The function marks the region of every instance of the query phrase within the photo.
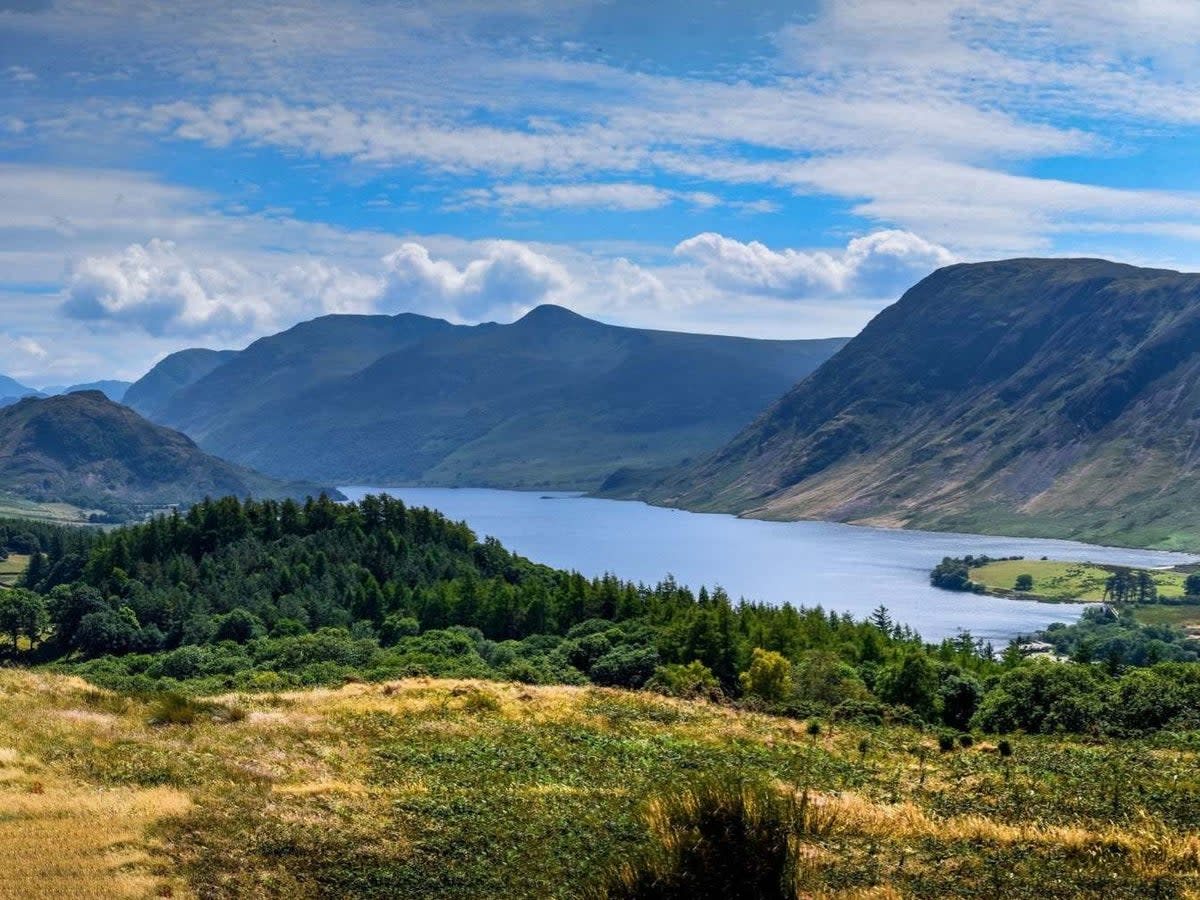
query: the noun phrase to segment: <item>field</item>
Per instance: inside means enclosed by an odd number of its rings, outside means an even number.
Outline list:
[[[27,568],[29,561],[29,555],[11,554],[6,560],[0,560],[0,587],[10,587],[14,585]]]
[[[0,491],[0,518],[21,518],[60,524],[81,524],[87,522],[90,511],[65,503],[39,503],[16,497]]]
[[[611,690],[417,679],[328,690],[168,703],[131,700],[96,690],[77,678],[0,669],[0,853],[19,876],[0,881],[0,897],[287,897],[556,898],[673,896],[629,890],[645,860],[661,860],[677,833],[669,811],[705,783],[736,794],[751,782],[782,796],[800,797],[801,838],[789,843],[797,897],[1200,897],[1200,847],[1195,800],[1200,784],[1196,742],[1093,744],[1055,739],[1013,738],[1011,758],[986,741],[942,753],[930,734],[896,726],[863,728],[826,723],[815,733],[803,722]],[[756,859],[756,850],[733,841],[720,856],[739,865]]]
[[[1029,595],[1051,600],[1103,600],[1105,583],[1112,570],[1092,563],[1037,560],[1003,560],[970,570],[969,577],[993,590],[1011,591],[1019,574],[1030,574],[1033,578],[1033,588]],[[1183,597],[1185,575],[1180,572],[1167,570],[1150,570],[1160,596]]]

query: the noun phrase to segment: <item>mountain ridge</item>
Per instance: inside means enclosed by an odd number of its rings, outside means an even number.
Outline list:
[[[719,445],[785,389],[843,345],[846,340],[774,341],[629,328],[594,321],[565,308],[544,304],[511,324],[455,325],[420,315],[322,317],[260,340],[183,387],[148,415],[191,435],[205,449],[279,477],[350,483],[411,483],[527,488],[594,489],[620,467],[648,472],[695,457]],[[140,404],[137,384],[129,402]]]
[[[675,471],[650,490],[629,492],[654,502],[766,518],[821,518],[867,524],[1043,536],[1177,548],[1200,548],[1200,527],[1186,511],[1200,496],[1195,470],[1200,434],[1200,276],[1093,259],[1015,259],[947,266],[918,283],[813,374],[802,380],[724,447],[697,464]]]

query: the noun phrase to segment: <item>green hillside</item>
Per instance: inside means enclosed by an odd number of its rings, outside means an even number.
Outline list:
[[[1194,514],[1200,491],[1194,471],[1200,438],[1200,276],[1137,268],[1098,260],[1020,259],[947,267],[926,278],[875,319],[834,358],[787,394],[722,450],[669,479],[646,495],[657,502],[771,518],[818,518],[919,528],[1071,538],[1101,543],[1200,549],[1200,522]]]
[[[101,509],[125,516],[143,508],[193,502],[209,495],[303,496],[320,490],[314,485],[288,485],[203,453],[184,435],[150,423],[129,408],[114,403],[95,390],[42,398],[27,398],[0,411],[0,491],[36,504],[66,504],[85,509]]]

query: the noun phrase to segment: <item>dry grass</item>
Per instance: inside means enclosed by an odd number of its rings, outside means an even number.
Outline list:
[[[994,866],[1057,859],[1060,879],[1092,867],[1118,869],[1135,883],[1165,880],[1178,897],[1200,885],[1200,835],[1159,806],[1195,790],[1198,756],[1193,748],[1135,748],[1148,762],[1154,801],[1134,799],[1118,819],[1076,796],[1092,782],[1097,749],[1063,740],[1016,738],[1014,759],[1003,761],[983,743],[947,754],[933,753],[930,736],[901,729],[872,730],[866,760],[857,751],[865,730],[842,724],[813,740],[800,722],[702,704],[594,688],[545,687],[423,679],[266,695],[215,697],[203,709],[244,709],[244,719],[201,714],[192,724],[151,725],[153,705],[98,690],[80,679],[0,669],[0,858],[24,861],[0,881],[0,898],[189,896],[185,878],[205,898],[340,896],[494,897],[500,882],[516,897],[550,896],[530,872],[543,866],[545,879],[558,878],[562,866],[606,865],[598,845],[629,849],[638,831],[670,838],[663,803],[703,766],[718,777],[762,774],[779,792],[804,795],[805,835],[791,849],[803,868],[804,897],[947,896],[951,866]],[[562,822],[581,822],[579,843],[558,844]],[[418,895],[389,888],[391,883],[427,885]],[[612,833],[594,833],[595,822],[610,824]],[[437,880],[454,866],[454,883]]]
[[[152,861],[153,843],[146,838],[150,826],[166,817],[183,815],[191,804],[184,793],[170,788],[102,788],[60,778],[35,760],[7,751],[0,759],[0,859],[11,861],[0,884],[0,898],[7,900],[36,900],[40,898],[125,898],[189,896],[180,880],[164,877],[161,863]]]

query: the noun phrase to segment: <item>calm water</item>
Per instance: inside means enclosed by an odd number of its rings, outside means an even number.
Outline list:
[[[595,576],[610,572],[628,580],[655,583],[667,574],[692,587],[721,585],[733,596],[777,604],[816,605],[864,616],[883,603],[896,619],[916,628],[926,640],[938,640],[964,629],[998,643],[1057,621],[1074,621],[1083,606],[1016,601],[940,591],[928,585],[928,571],[945,556],[981,555],[1083,560],[1140,566],[1164,565],[1196,558],[1177,554],[1101,547],[1073,542],[879,529],[820,522],[775,523],[651,507],[641,503],[592,499],[574,495],[471,489],[342,487],[352,500],[369,493],[389,493],[412,505],[434,507],[455,520],[465,520],[480,536],[493,535],[508,548],[538,562]]]

